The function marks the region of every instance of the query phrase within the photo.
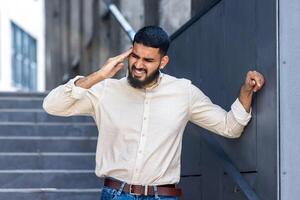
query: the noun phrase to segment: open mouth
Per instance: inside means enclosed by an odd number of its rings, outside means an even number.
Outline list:
[[[134,67],[133,66],[132,71],[135,77],[140,77],[146,74],[146,70],[141,68],[139,69]]]

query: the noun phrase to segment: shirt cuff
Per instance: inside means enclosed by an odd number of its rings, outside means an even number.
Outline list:
[[[241,103],[238,98],[237,98],[235,102],[232,104],[231,109],[235,118],[237,121],[239,123],[244,126],[246,126],[250,120],[251,118],[252,107],[251,109],[250,107],[250,112],[248,113],[245,109]]]
[[[76,77],[68,81],[65,85],[65,92],[70,93],[70,95],[71,97],[77,99],[81,99],[84,95],[85,97],[85,93],[89,90],[81,87],[76,86],[74,83],[79,79],[85,77],[83,76],[76,76]]]

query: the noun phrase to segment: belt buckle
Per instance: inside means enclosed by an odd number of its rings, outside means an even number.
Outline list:
[[[141,196],[143,194],[140,194],[132,192],[132,185],[130,183],[129,188],[129,193],[130,195]]]

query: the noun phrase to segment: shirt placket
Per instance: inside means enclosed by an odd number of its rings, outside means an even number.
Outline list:
[[[142,165],[144,150],[145,150],[146,140],[148,128],[149,121],[150,107],[150,100],[151,96],[148,90],[146,89],[145,91],[144,108],[142,124],[141,132],[140,136],[140,140],[137,152],[137,157],[135,166],[133,174],[133,182],[140,182],[138,181],[142,168],[141,170]]]

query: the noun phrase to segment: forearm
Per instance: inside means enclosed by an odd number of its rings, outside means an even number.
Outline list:
[[[249,113],[251,108],[252,102],[253,91],[251,90],[247,90],[245,87],[245,85],[242,85],[240,89],[239,100],[247,112]]]
[[[103,71],[99,70],[85,77],[81,78],[74,82],[75,86],[83,88],[88,89],[95,85],[95,84],[104,80],[105,78],[105,77],[102,72]]]
[[[190,121],[201,127],[218,134],[224,137],[231,138],[238,138],[241,134],[243,130],[245,125],[250,121],[251,115],[245,111],[242,104],[237,100],[233,103],[229,112],[228,112],[221,107],[217,105],[212,103],[208,98],[206,101],[201,103],[201,107],[194,108],[194,112],[191,117]]]
[[[115,57],[111,58],[109,58],[102,68],[99,70],[83,78],[78,79],[74,84],[79,87],[87,89],[89,89],[96,84],[106,79],[106,78],[110,78],[114,76],[124,65],[123,63],[126,58],[131,54],[132,50],[132,48],[130,48],[130,49],[123,53]]]
[[[88,115],[92,113],[91,107],[91,102],[87,97],[85,94],[89,91],[88,90],[80,87],[75,87],[74,82],[78,78],[74,78],[69,81],[65,84],[59,86],[51,91],[45,98],[43,102],[43,107],[46,112],[53,115],[66,116],[68,116],[78,114]]]
[[[215,104],[198,88],[191,84],[190,91],[190,113],[189,120],[193,123],[201,127],[218,134],[228,138],[236,138],[240,136],[243,130],[245,125],[247,125],[251,117],[251,114],[246,112],[242,104],[237,99],[231,106],[231,110],[228,112],[221,107]]]
[[[245,81],[240,90],[239,100],[247,112],[249,113],[251,108],[252,100],[253,93],[258,91],[263,87],[264,83],[264,79],[263,75],[256,71],[248,71],[248,72],[246,76]]]

